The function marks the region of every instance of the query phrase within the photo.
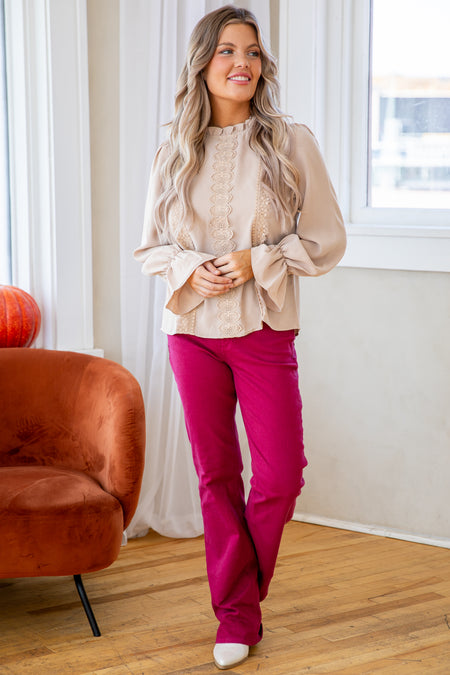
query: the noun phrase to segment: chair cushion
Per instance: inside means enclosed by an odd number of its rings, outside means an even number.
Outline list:
[[[123,514],[120,503],[116,498],[104,491],[94,479],[81,472],[48,466],[18,466],[14,467],[0,467],[0,578],[6,578],[81,574],[107,567],[117,558],[122,540]]]

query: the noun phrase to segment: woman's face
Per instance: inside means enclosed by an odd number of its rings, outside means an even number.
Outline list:
[[[259,46],[255,29],[250,24],[230,24],[225,27],[220,35],[214,56],[204,70],[204,76],[212,106],[225,105],[232,103],[247,104],[250,110],[250,102],[255,93],[258,81],[261,74],[261,51]]]

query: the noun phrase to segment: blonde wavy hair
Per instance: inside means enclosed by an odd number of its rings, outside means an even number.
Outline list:
[[[156,205],[155,216],[160,231],[170,238],[168,212],[177,199],[182,207],[181,219],[193,213],[189,197],[189,188],[193,178],[201,168],[205,153],[204,145],[206,131],[210,122],[211,110],[207,88],[203,76],[203,71],[213,57],[222,31],[229,24],[250,24],[255,30],[261,54],[261,75],[251,105],[253,123],[251,127],[250,146],[262,160],[262,180],[275,207],[291,220],[299,208],[300,197],[298,188],[299,180],[298,171],[289,158],[292,134],[292,124],[279,108],[279,85],[275,60],[264,44],[256,18],[249,10],[227,5],[205,15],[196,25],[191,35],[185,64],[178,79],[175,100],[175,112],[170,127],[166,159],[163,164],[161,172],[163,191]]]

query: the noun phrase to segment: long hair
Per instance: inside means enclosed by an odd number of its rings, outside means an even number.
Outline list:
[[[261,74],[251,104],[252,122],[250,138],[250,146],[262,160],[262,180],[275,207],[291,220],[298,209],[300,198],[298,192],[298,171],[288,157],[292,135],[292,125],[279,108],[279,82],[277,78],[277,67],[273,57],[265,46],[255,16],[248,10],[228,5],[205,15],[197,24],[191,35],[185,64],[178,79],[175,100],[175,112],[170,127],[166,159],[163,164],[161,173],[163,192],[156,205],[155,218],[161,232],[169,236],[168,213],[172,204],[177,200],[181,206],[182,219],[193,212],[189,197],[189,188],[193,178],[201,168],[205,152],[204,145],[206,131],[210,121],[211,111],[207,88],[202,73],[213,57],[222,31],[229,24],[250,24],[255,30],[261,54]]]

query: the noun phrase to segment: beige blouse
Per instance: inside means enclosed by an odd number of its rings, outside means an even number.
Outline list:
[[[143,274],[163,276],[167,283],[167,296],[163,313],[162,330],[169,334],[186,333],[209,338],[236,337],[261,329],[264,322],[276,330],[299,329],[299,275],[316,276],[327,272],[336,265],[344,254],[346,239],[342,217],[331,182],[314,136],[304,125],[294,125],[294,141],[291,158],[300,172],[301,213],[290,221],[276,212],[260,178],[261,172],[260,160],[248,144],[251,119],[243,123],[223,128],[211,127],[207,130],[204,162],[191,187],[191,198],[195,217],[180,224],[176,206],[169,215],[175,243],[161,242],[153,216],[155,203],[161,193],[160,168],[167,151],[167,143],[160,147],[153,163],[147,199],[141,245],[133,254],[141,262]],[[254,278],[220,296],[204,299],[186,281],[199,265],[231,251],[250,248]]]

